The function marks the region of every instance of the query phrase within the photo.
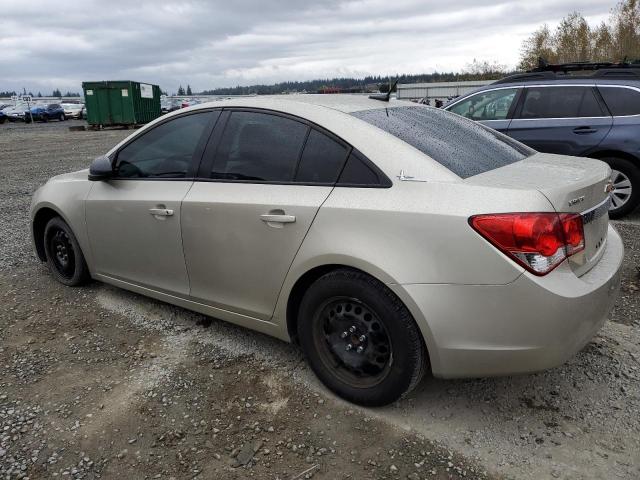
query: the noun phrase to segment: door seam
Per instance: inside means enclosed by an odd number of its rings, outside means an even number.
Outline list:
[[[273,323],[273,320],[278,303],[279,305],[280,298],[282,294],[282,290],[291,270],[292,266],[296,259],[298,254],[304,243],[312,227],[315,220],[321,209],[326,202],[330,197],[337,185],[334,185],[329,192],[326,197],[321,203],[317,209],[310,224],[301,241],[292,259],[284,276],[275,301],[269,321]]]
[[[183,231],[183,207],[184,201],[190,192],[194,185],[196,181],[192,181],[187,191],[183,197],[180,201],[180,224],[179,226],[181,247],[183,255],[183,261],[187,277],[188,285],[187,295],[191,300],[191,291],[192,289],[190,277],[189,270],[186,260],[185,248],[184,244]]]

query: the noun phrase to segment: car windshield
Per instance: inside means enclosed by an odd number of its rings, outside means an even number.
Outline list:
[[[466,178],[517,162],[535,153],[532,149],[478,123],[433,107],[417,105],[376,109],[354,112],[352,115],[393,135],[409,144],[435,160],[462,178]]]

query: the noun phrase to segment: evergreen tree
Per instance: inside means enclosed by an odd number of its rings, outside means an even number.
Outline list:
[[[185,94],[185,91],[183,87],[180,85],[178,90],[177,95],[182,96],[186,95]]]
[[[190,85],[187,85],[186,95],[190,96],[193,95]]]

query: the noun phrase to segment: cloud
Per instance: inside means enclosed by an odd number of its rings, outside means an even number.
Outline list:
[[[67,0],[3,0],[0,21],[0,90],[15,89],[48,92],[54,88],[79,91],[81,82],[88,80],[129,79],[159,84],[170,92],[189,83],[195,91],[223,86],[352,75],[411,73],[459,70],[475,58],[516,66],[521,41],[544,22],[553,26],[570,11],[577,10],[594,22],[604,19],[613,5],[611,1],[545,0],[526,2],[519,0],[461,0],[454,2],[426,0],[370,0],[303,2],[291,0],[179,1],[157,0],[86,0],[82,2]]]

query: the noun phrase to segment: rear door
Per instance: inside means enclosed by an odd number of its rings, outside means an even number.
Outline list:
[[[319,208],[331,192],[348,154],[348,146],[326,132],[319,131],[303,121],[268,111],[234,110],[223,113],[203,160],[198,179],[184,200],[182,210],[182,231],[186,262],[191,285],[191,295],[195,300],[220,308],[263,320],[270,320],[285,276]]]
[[[512,115],[522,89],[519,87],[499,87],[494,89],[482,91],[460,100],[447,107],[446,110],[450,111],[481,123],[496,130],[506,133],[510,124]]]
[[[578,156],[585,156],[599,145],[611,128],[612,119],[599,99],[593,86],[585,85],[558,85],[548,86],[536,85],[525,87],[523,97],[508,128],[508,135],[541,152]]]

